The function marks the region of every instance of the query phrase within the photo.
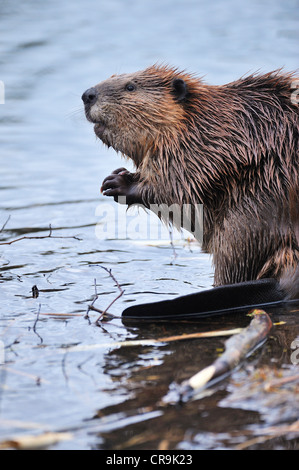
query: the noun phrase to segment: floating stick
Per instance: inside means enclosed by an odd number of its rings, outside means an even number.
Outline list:
[[[233,336],[225,342],[225,351],[213,364],[203,369],[186,381],[181,384],[180,397],[181,401],[186,401],[192,397],[195,393],[208,386],[216,379],[220,380],[236,367],[252,352],[265,341],[272,327],[272,322],[266,311],[255,309],[249,315],[253,317],[248,327],[244,328],[240,333]]]

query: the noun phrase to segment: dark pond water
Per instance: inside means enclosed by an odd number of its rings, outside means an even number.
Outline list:
[[[67,2],[0,0],[0,77],[5,89],[5,103],[0,105],[1,136],[0,225],[2,242],[22,237],[46,237],[42,239],[24,239],[10,245],[0,245],[0,349],[2,364],[0,371],[0,441],[17,435],[36,434],[46,431],[69,431],[70,439],[49,447],[57,449],[233,449],[266,432],[267,428],[295,422],[299,411],[298,390],[292,382],[283,390],[286,398],[282,403],[280,393],[263,394],[252,375],[254,367],[262,378],[298,372],[291,345],[299,333],[296,309],[272,312],[274,321],[284,323],[276,326],[269,340],[245,366],[207,395],[180,407],[159,404],[173,382],[180,382],[213,361],[223,347],[225,337],[129,346],[119,344],[126,340],[151,339],[202,331],[244,326],[249,322],[245,316],[218,317],[198,323],[126,325],[118,317],[96,326],[97,312],[91,311],[85,316],[97,290],[96,308],[105,309],[118,294],[118,287],[103,267],[110,269],[125,292],[109,310],[117,316],[129,304],[171,297],[211,287],[213,277],[211,261],[195,244],[174,233],[176,257],[164,229],[158,241],[143,232],[149,222],[145,214],[126,216],[122,209],[100,195],[99,188],[104,176],[124,164],[114,151],[105,149],[94,137],[92,127],[85,119],[80,98],[85,89],[114,73],[134,71],[156,62],[164,62],[201,74],[210,83],[221,84],[258,69],[268,71],[283,66],[289,71],[298,68],[299,22],[299,1],[251,0],[247,2],[194,0],[91,0]],[[280,432],[277,437],[252,443],[249,448],[297,448],[299,435]],[[159,222],[150,220],[155,232],[161,230]],[[248,380],[254,388],[251,395],[245,393]],[[37,286],[39,296],[34,299],[32,287]],[[47,238],[51,224],[53,237]]]

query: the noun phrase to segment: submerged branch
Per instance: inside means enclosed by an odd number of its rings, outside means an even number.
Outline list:
[[[250,315],[253,317],[248,327],[243,329],[240,333],[228,339],[225,344],[225,351],[213,364],[203,369],[186,381],[181,384],[179,392],[179,400],[183,402],[188,400],[208,386],[212,384],[217,380],[223,378],[235,368],[250,354],[265,341],[272,327],[272,323],[270,318],[267,313],[262,310],[254,309]]]
[[[237,328],[236,329],[222,330],[209,331],[203,332],[178,335],[165,337],[144,339],[140,340],[128,340],[116,342],[116,341],[109,343],[103,343],[84,345],[80,345],[72,346],[68,348],[68,352],[78,352],[91,350],[105,348],[111,348],[145,346],[153,346],[158,344],[171,342],[176,341],[195,339],[202,338],[207,338],[223,336],[230,336],[234,334],[238,334],[243,329]]]
[[[23,236],[16,239],[14,239],[8,242],[0,242],[0,245],[10,245],[19,241],[27,239],[27,240],[36,239],[44,239],[48,238],[63,239],[75,239],[81,241],[81,240],[79,237],[75,236],[53,236],[52,233],[52,228],[50,223],[49,228],[49,233],[48,235],[40,236]],[[1,230],[3,230],[4,227],[8,221],[9,220],[7,220]]]

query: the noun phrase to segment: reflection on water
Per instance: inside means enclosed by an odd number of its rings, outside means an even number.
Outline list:
[[[0,106],[1,135],[0,236],[2,243],[21,237],[45,237],[41,239],[26,239],[0,247],[0,290],[1,294],[0,345],[4,346],[5,364],[0,371],[0,439],[23,433],[36,433],[46,430],[71,430],[73,438],[52,448],[116,449],[122,448],[232,448],[247,438],[245,430],[249,425],[261,426],[258,405],[255,410],[220,406],[221,400],[229,394],[226,381],[211,395],[180,408],[162,407],[160,403],[172,382],[179,382],[213,360],[223,346],[223,338],[172,342],[143,347],[121,347],[114,344],[131,339],[146,339],[247,324],[246,318],[215,319],[196,324],[123,325],[118,315],[129,303],[149,301],[204,289],[212,285],[212,269],[209,257],[201,252],[195,244],[180,240],[175,246],[176,256],[168,240],[157,244],[141,240],[137,233],[134,239],[96,238],[96,225],[102,222],[95,211],[108,202],[99,192],[102,179],[114,169],[124,165],[119,156],[96,141],[91,126],[85,119],[80,97],[86,88],[114,73],[135,71],[155,62],[164,62],[196,72],[212,83],[223,83],[255,69],[270,70],[283,66],[290,71],[297,68],[299,6],[296,0],[281,1],[254,0],[244,3],[234,1],[127,0],[57,2],[2,0],[0,4],[0,79],[5,83],[5,104]],[[274,330],[272,339],[254,359],[254,365],[292,368],[290,344],[299,335],[293,312],[276,312],[276,318],[287,322]],[[95,327],[99,312],[86,310],[92,302],[100,309],[105,309],[117,295],[117,286],[101,265],[111,270],[126,293],[110,308],[116,317]],[[283,439],[270,441],[269,445],[285,447],[297,445]],[[106,221],[109,227],[114,223],[115,205],[111,208]],[[87,346],[83,352],[70,352],[73,345]],[[143,219],[141,214],[131,226],[137,228]],[[32,295],[32,286],[37,286],[38,297]],[[51,225],[53,237],[47,237]]]

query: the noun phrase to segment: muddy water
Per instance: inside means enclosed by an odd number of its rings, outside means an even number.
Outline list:
[[[244,367],[206,396],[179,407],[160,405],[173,382],[180,382],[211,362],[223,348],[224,338],[183,341],[134,346],[119,345],[124,341],[135,339],[155,339],[172,335],[247,325],[247,317],[231,316],[198,323],[125,325],[118,316],[128,304],[166,298],[210,287],[212,283],[212,262],[196,245],[174,233],[175,251],[169,242],[169,234],[163,230],[158,241],[159,223],[132,212],[128,217],[112,202],[100,195],[99,188],[103,178],[124,163],[113,150],[107,150],[95,139],[91,126],[85,121],[80,96],[86,88],[112,74],[140,69],[154,62],[165,62],[200,73],[211,83],[223,83],[255,69],[270,70],[283,66],[290,71],[298,68],[298,1],[191,1],[144,1],[130,0],[57,2],[2,0],[0,4],[0,78],[4,84],[6,102],[0,105],[1,134],[0,213],[1,241],[6,242],[23,237],[45,237],[20,240],[10,245],[0,245],[0,340],[2,365],[0,371],[0,439],[4,440],[20,434],[38,434],[46,430],[71,432],[70,438],[49,447],[53,449],[202,449],[236,448],[269,427],[295,421],[299,415],[298,392],[293,382],[284,389],[286,400],[282,404],[280,394],[264,396],[251,374],[254,367],[266,378],[281,370],[286,374],[295,374],[297,359],[291,346],[299,333],[295,311],[271,311],[274,320],[286,322],[275,327],[269,341]],[[96,326],[98,312],[86,310],[93,301],[96,308],[105,309],[120,292],[113,279],[103,268],[109,269],[125,292],[109,309],[117,317]],[[251,448],[296,448],[298,444],[295,433],[252,444]],[[252,380],[252,395],[236,394]],[[144,233],[144,226],[154,231]]]

